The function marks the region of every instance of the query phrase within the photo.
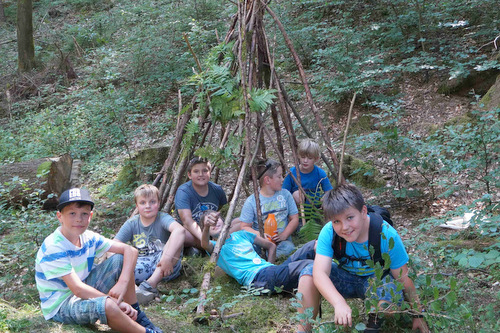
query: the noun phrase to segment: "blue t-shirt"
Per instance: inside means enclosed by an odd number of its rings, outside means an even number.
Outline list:
[[[208,182],[208,194],[204,197],[199,195],[193,187],[192,185],[192,181],[188,181],[180,186],[177,190],[175,197],[175,206],[176,210],[183,209],[191,209],[192,219],[199,223],[203,211],[210,210],[218,211],[221,207],[227,203],[227,198],[225,193],[221,186],[212,182]]]
[[[122,226],[114,238],[124,243],[130,242],[139,252],[139,256],[145,256],[162,251],[170,236],[169,226],[176,221],[172,216],[164,212],[159,212],[156,217],[155,221],[150,225],[146,227],[141,223],[139,214],[136,215],[127,220]]]
[[[273,265],[260,257],[254,249],[253,245],[256,235],[244,230],[240,230],[231,234],[225,242],[220,251],[217,265],[223,269],[227,274],[236,279],[239,284],[246,286],[250,285],[253,281],[257,273],[262,269]],[[211,243],[215,246],[216,242],[211,240]]]
[[[313,169],[310,173],[306,173],[300,172],[300,178],[301,184],[303,188],[308,196],[315,199],[315,201],[319,203],[324,192],[331,190],[332,186],[329,180],[325,171],[316,165],[315,164]],[[298,186],[291,174],[293,174],[297,179],[296,167],[292,167],[289,174],[285,177],[282,188],[287,190],[293,193],[298,190]],[[309,200],[305,201],[309,203]]]
[[[382,228],[382,233],[386,236],[381,238],[381,253],[388,253],[391,261],[390,265],[390,269],[398,269],[407,263],[409,258],[402,241],[396,230],[386,222],[384,221]],[[322,255],[333,258],[334,252],[332,245],[333,238],[335,233],[333,228],[331,220],[322,229],[319,235],[317,244],[316,253]],[[342,268],[354,275],[365,276],[374,274],[374,269],[359,261],[351,261],[346,258],[342,258]],[[363,243],[351,242],[346,242],[346,255],[353,256],[362,259],[370,259],[370,255],[368,249],[368,241]],[[389,239],[394,239],[394,247],[389,251]]]
[[[265,197],[259,194],[262,215],[264,220],[270,212],[274,211],[277,223],[277,229],[281,234],[288,224],[288,217],[299,213],[294,200],[290,192],[282,189],[276,192],[272,197]],[[256,206],[255,195],[253,194],[247,198],[243,206],[240,217],[241,222],[252,223],[252,227],[254,230],[258,230],[257,212]],[[291,240],[290,236],[287,240]]]

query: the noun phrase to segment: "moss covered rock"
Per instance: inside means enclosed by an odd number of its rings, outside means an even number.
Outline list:
[[[382,177],[379,171],[370,163],[354,157],[350,155],[344,155],[344,164],[342,168],[344,177],[355,184],[363,187],[372,189],[381,187],[385,186],[385,182]]]

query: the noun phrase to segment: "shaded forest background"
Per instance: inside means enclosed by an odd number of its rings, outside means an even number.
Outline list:
[[[344,176],[359,185],[370,202],[389,207],[395,216],[396,226],[412,256],[411,269],[427,312],[426,317],[433,331],[495,332],[500,330],[500,245],[498,228],[500,107],[500,20],[497,1],[350,1],[290,0],[269,3],[283,24],[305,69],[313,97],[336,153],[340,153],[351,97],[357,94],[347,140]],[[230,96],[239,96],[238,75],[221,65],[220,53],[231,60],[231,46],[221,44],[238,10],[233,1],[207,0],[122,1],[118,0],[42,0],[32,3],[36,69],[28,72],[18,72],[16,41],[16,1],[2,0],[0,14],[0,172],[17,163],[67,154],[82,163],[78,182],[89,188],[97,203],[92,228],[111,238],[133,210],[132,190],[142,181],[152,182],[165,158],[142,158],[154,147],[153,156],[174,141],[178,119],[194,96],[203,102],[207,92],[224,91]],[[46,323],[41,316],[33,275],[35,254],[44,237],[58,226],[53,212],[40,209],[44,194],[22,174],[0,184],[0,331],[83,332],[107,330],[104,326],[78,328]],[[273,297],[259,296],[260,290],[242,289],[227,276],[216,276],[206,306],[216,312],[201,325],[192,324],[205,258],[186,258],[183,277],[160,288],[163,295],[147,309],[165,331],[292,332],[298,319],[295,296],[282,294]],[[317,122],[309,110],[295,63],[274,21],[264,14],[264,23],[277,71],[293,104],[316,140],[324,146]],[[199,148],[195,153],[212,159],[220,171],[218,180],[229,194],[235,182],[245,133],[233,132],[222,149]],[[213,104],[205,121],[238,120],[242,110]],[[410,331],[408,318],[401,314],[385,322],[384,330],[394,332]],[[265,89],[252,99],[264,116],[276,92]],[[198,107],[186,127],[187,139],[199,134],[203,125],[198,122],[205,109]],[[319,331],[334,331],[332,309],[324,303],[324,319],[314,327]],[[466,229],[453,230],[437,227],[447,221],[473,215]],[[352,302],[357,323],[366,318],[363,302]],[[20,206],[13,199],[14,188],[31,199]],[[298,138],[306,137],[301,124],[292,115],[292,122]],[[215,126],[212,136],[217,138],[223,130]],[[285,159],[293,165],[289,145]],[[253,192],[249,184],[240,200]],[[277,159],[269,145],[267,155]],[[191,140],[183,141],[188,153]],[[201,71],[192,55],[201,60]],[[243,313],[226,319],[228,313]]]

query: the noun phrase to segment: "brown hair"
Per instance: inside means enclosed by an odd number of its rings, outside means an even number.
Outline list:
[[[276,174],[278,169],[281,165],[281,164],[274,160],[270,159],[266,160],[261,160],[257,162],[257,170],[258,176],[257,178],[261,187],[263,184],[264,177],[267,176],[271,177],[275,175]]]
[[[205,158],[197,157],[193,157],[189,162],[187,168],[187,172],[190,173],[193,167],[198,164],[206,164],[209,170],[211,171],[211,165],[209,161]]]
[[[364,199],[359,189],[355,185],[347,183],[345,183],[338,186],[331,190],[326,192],[322,200],[322,207],[324,214],[326,220],[330,220],[333,216],[343,212],[347,209],[351,207],[355,208],[361,212],[365,203]]]

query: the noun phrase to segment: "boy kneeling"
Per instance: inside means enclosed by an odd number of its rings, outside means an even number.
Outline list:
[[[361,193],[353,184],[343,184],[338,187],[326,193],[323,199],[323,209],[327,223],[320,232],[317,245],[317,254],[314,261],[313,267],[309,266],[303,271],[299,284],[298,292],[303,293],[302,307],[298,312],[302,312],[309,307],[313,307],[313,313],[316,317],[320,301],[320,293],[334,307],[335,315],[335,324],[352,327],[352,311],[345,298],[364,298],[369,288],[369,280],[374,278],[375,270],[367,265],[365,261],[370,259],[370,254],[368,250],[368,242],[371,219],[367,212],[367,208]],[[394,228],[384,221],[382,225],[382,233],[380,247],[381,253],[388,253],[390,257],[390,266],[389,283],[385,283],[377,289],[378,304],[380,308],[392,302],[392,294],[399,294],[394,279],[404,286],[403,292],[406,299],[412,304],[418,304],[418,299],[413,281],[408,275],[407,263],[409,258],[400,237]],[[334,256],[333,241],[335,234],[345,240],[345,255],[339,260],[339,264],[331,261]],[[379,332],[381,324],[381,318],[377,318],[374,314],[370,314],[366,332]],[[413,330],[418,329],[422,332],[428,332],[428,328],[423,318],[415,317],[413,321]],[[310,330],[306,324],[304,328],[299,326],[299,330]],[[388,247],[393,242],[395,246]]]
[[[63,323],[83,325],[92,324],[99,320],[113,329],[120,332],[154,333],[161,332],[140,309],[135,293],[134,272],[138,251],[132,247],[122,243],[115,242],[87,229],[92,216],[94,203],[86,189],[73,188],[62,193],[57,208],[57,217],[62,225],[45,239],[37,254],[35,270],[36,285],[40,295],[42,312],[45,318]],[[94,265],[94,260],[109,251],[120,255],[115,255],[98,265]]]

